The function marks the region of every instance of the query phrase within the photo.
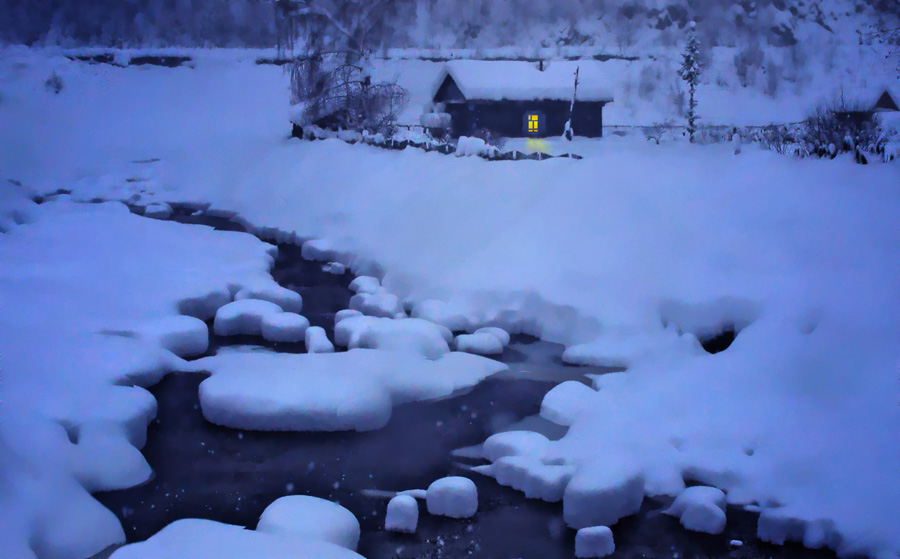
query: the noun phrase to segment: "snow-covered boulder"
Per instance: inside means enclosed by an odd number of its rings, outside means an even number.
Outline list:
[[[154,203],[146,206],[143,215],[146,217],[158,219],[169,219],[173,214],[173,209],[167,203]]]
[[[256,531],[266,533],[301,537],[308,540],[318,540],[332,543],[350,550],[356,550],[360,535],[360,525],[355,516],[347,509],[333,502],[315,497],[302,495],[293,495],[280,498],[269,505],[260,516]]]
[[[446,329],[428,321],[417,319],[407,319],[397,320],[367,316],[357,316],[340,321],[335,328],[335,343],[340,346],[351,348],[381,349],[416,353],[435,360],[450,351],[444,336]]]
[[[206,324],[202,320],[190,316],[180,315],[155,319],[141,324],[136,330],[141,338],[153,342],[170,351],[176,355],[183,358],[201,355],[207,351],[209,342],[209,330]]]
[[[364,316],[360,311],[352,309],[343,309],[345,310],[338,311],[335,316],[335,326],[344,320],[350,318],[358,316]]]
[[[723,531],[726,523],[726,501],[725,494],[717,488],[697,486],[685,489],[675,500],[666,513],[679,518],[682,525],[689,530],[714,534],[718,534]]]
[[[469,478],[454,476],[438,479],[428,487],[426,494],[426,503],[429,514],[445,516],[455,518],[467,518],[475,515],[478,507],[477,489],[474,483]]]
[[[549,439],[542,434],[530,431],[509,431],[495,434],[491,436],[482,444],[482,456],[493,463],[506,456],[520,456],[525,455],[539,458],[544,455],[550,443]]]
[[[400,299],[395,295],[384,291],[380,291],[376,293],[359,293],[351,297],[349,305],[351,309],[357,310],[368,316],[373,316],[391,318],[402,318],[407,317]]]
[[[210,422],[231,428],[267,431],[308,431],[371,430],[383,427],[390,418],[393,405],[442,397],[475,384],[495,373],[507,369],[506,365],[489,359],[462,353],[448,353],[436,361],[409,353],[364,349],[353,349],[346,352],[321,354],[312,353],[226,352],[191,362],[188,370],[207,371],[212,375],[200,384],[199,397],[203,415]],[[310,327],[306,332],[315,331],[317,327]]]
[[[261,334],[264,339],[271,342],[287,342],[292,343],[304,340],[306,331],[309,327],[309,321],[304,316],[290,312],[282,312],[284,313],[272,314],[264,316],[261,323]]]
[[[453,332],[459,332],[468,330],[471,321],[466,315],[447,303],[439,300],[425,300],[415,305],[411,316],[414,318],[421,318],[441,325]]]
[[[242,526],[229,525],[209,520],[193,519],[183,519],[172,523],[147,540],[127,545],[115,551],[110,559],[173,559],[177,558],[228,559],[274,558],[307,559],[363,559],[360,555],[351,550],[317,537],[308,539],[287,534],[271,534],[247,529]],[[315,533],[311,529],[307,534]]]
[[[492,153],[492,152],[496,151],[496,148],[487,144],[484,140],[474,137],[461,136],[458,140],[456,152],[457,156],[472,156]]]
[[[352,291],[356,293],[375,293],[381,290],[381,284],[379,279],[377,278],[369,276],[360,276],[351,281],[349,288]]]
[[[302,297],[294,291],[271,282],[269,283],[245,287],[237,292],[235,296],[235,301],[246,299],[251,299],[268,301],[278,305],[285,311],[299,313],[302,311]]]
[[[575,541],[575,556],[578,558],[602,558],[612,554],[615,550],[615,546],[612,531],[607,526],[595,526],[581,529],[577,531]]]
[[[334,346],[328,338],[324,328],[314,326],[312,327],[308,327],[305,332],[305,343],[307,352],[312,354],[327,353],[334,353]]]
[[[408,533],[415,533],[417,526],[419,510],[417,501],[414,497],[407,495],[398,495],[390,500],[387,506],[387,510],[385,520],[385,529],[389,531]]]
[[[343,264],[339,262],[330,262],[322,266],[322,269],[324,272],[336,275],[342,275],[347,272],[347,267]]]
[[[282,309],[279,305],[267,301],[252,299],[243,299],[228,304],[220,308],[216,313],[214,321],[214,333],[220,336],[243,335],[260,335],[263,318],[270,315],[283,313]]]
[[[560,464],[544,464],[539,457],[529,455],[520,456],[504,456],[489,466],[476,466],[474,471],[493,477],[501,485],[511,487],[524,493],[526,497],[541,499],[548,502],[557,502],[563,499],[565,490],[576,471],[576,465]]]
[[[465,334],[458,336],[455,341],[456,349],[462,351],[479,355],[498,355],[503,353],[503,345],[500,339],[493,334],[483,333],[477,334]]]
[[[618,457],[611,457],[605,460],[581,464],[565,489],[563,500],[564,508],[564,519],[569,526],[577,529],[592,526],[612,526],[620,519],[636,513],[640,510],[644,495],[644,476],[631,462]]]
[[[566,381],[556,386],[547,393],[541,403],[540,416],[559,425],[571,426],[584,409],[589,409],[595,405],[597,394],[595,390],[577,381]]]
[[[499,340],[503,347],[506,347],[510,342],[510,334],[506,331],[498,327],[484,327],[476,330],[473,334],[489,334],[495,336]]]

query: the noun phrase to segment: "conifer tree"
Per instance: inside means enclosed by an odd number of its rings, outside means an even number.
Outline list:
[[[688,41],[682,55],[683,59],[679,72],[680,77],[688,84],[689,88],[688,125],[687,130],[689,134],[691,143],[695,142],[696,122],[698,118],[696,111],[697,103],[695,95],[696,91],[696,87],[699,83],[702,68],[699,60],[700,56],[699,49],[700,44],[696,34],[696,24],[692,21],[689,26]]]

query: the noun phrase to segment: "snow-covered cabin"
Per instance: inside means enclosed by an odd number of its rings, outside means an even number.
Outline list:
[[[872,112],[880,113],[881,112],[900,112],[900,95],[896,92],[889,88],[884,88],[875,101],[872,106]]]
[[[460,60],[447,62],[434,87],[432,99],[435,105],[452,117],[451,134],[455,136],[469,136],[481,130],[503,137],[521,137],[526,135],[522,124],[527,112],[541,112],[546,120],[543,127],[545,136],[558,136],[563,134],[575,88],[575,71],[579,73],[576,100],[572,117],[572,127],[575,135],[587,137],[602,137],[603,106],[613,100],[601,69],[602,63],[595,61],[558,61],[541,63],[518,61],[491,61]]]

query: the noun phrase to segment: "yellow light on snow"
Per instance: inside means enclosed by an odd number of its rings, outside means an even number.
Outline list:
[[[548,154],[550,153],[549,144],[545,141],[541,139],[537,138],[530,138],[526,140],[526,148],[529,153],[541,153]],[[531,124],[529,121],[529,125]]]

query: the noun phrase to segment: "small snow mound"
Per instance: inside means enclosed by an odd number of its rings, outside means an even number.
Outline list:
[[[474,137],[461,136],[457,143],[456,156],[473,156],[491,153],[496,149],[492,146],[488,145],[484,140]]]
[[[358,544],[360,533],[360,525],[355,516],[347,509],[331,501],[304,495],[280,497],[265,509],[260,517],[256,531],[272,534],[299,536],[307,540],[315,540],[333,543],[350,550],[355,550]]]
[[[408,533],[415,533],[418,520],[418,503],[414,497],[407,495],[398,495],[390,500],[387,506],[387,510],[385,520],[385,529],[389,531]]]
[[[461,335],[456,338],[456,350],[481,355],[498,355],[503,353],[503,345],[497,337],[491,334],[482,333],[480,334],[465,334]]]
[[[453,518],[466,518],[474,516],[477,511],[478,506],[477,489],[474,483],[468,478],[456,476],[452,476],[439,479],[432,483],[426,491],[426,501],[428,512],[433,515],[447,516]]]
[[[252,286],[239,290],[235,296],[235,300],[252,299],[266,301],[276,304],[284,310],[289,312],[300,313],[302,310],[302,297],[296,292],[283,287],[273,282],[262,285]]]
[[[682,525],[689,530],[714,534],[718,534],[723,531],[726,523],[726,497],[722,491],[713,487],[703,487],[699,486],[685,489],[675,500],[666,513],[679,518]]]
[[[360,311],[352,309],[345,309],[336,313],[335,318],[335,326],[344,320],[350,318],[360,316],[364,316]]]
[[[389,318],[405,317],[406,315],[400,300],[396,295],[382,291],[377,293],[359,293],[351,298],[349,305],[351,309],[357,310],[366,315]]]
[[[565,489],[563,500],[564,506],[564,518],[569,527],[578,528],[601,525],[608,526],[614,525],[620,518],[636,513],[640,510],[644,495],[644,476],[635,466],[622,457],[610,457],[609,459],[580,465],[577,471]]]
[[[334,346],[328,338],[324,329],[320,327],[314,326],[306,329],[305,334],[305,343],[308,353],[334,353]]]
[[[563,426],[571,426],[584,409],[589,409],[594,406],[597,398],[597,392],[582,383],[575,381],[567,381],[558,385],[546,394],[541,404],[540,416],[548,420]]]
[[[190,316],[180,315],[156,319],[143,324],[137,328],[140,337],[156,344],[183,358],[201,355],[207,351],[209,340],[209,333],[207,325],[201,320]]]
[[[607,526],[595,526],[581,529],[577,531],[575,541],[575,556],[578,558],[601,558],[612,554],[615,550],[615,546],[612,531]]]
[[[491,476],[501,485],[508,486],[524,493],[527,498],[538,498],[548,502],[557,502],[563,499],[565,490],[576,471],[576,465],[558,465],[544,464],[539,458],[529,455],[521,456],[504,456],[489,466],[476,466],[475,471]]]
[[[251,299],[243,299],[225,305],[217,311],[214,321],[214,334],[221,336],[244,335],[260,335],[263,318],[269,315],[283,313],[282,309],[279,305],[267,301]]]
[[[369,276],[360,276],[351,281],[349,288],[352,291],[356,293],[377,293],[381,288],[381,283],[377,278]]]
[[[482,456],[493,463],[506,456],[534,456],[540,458],[545,454],[550,443],[547,437],[539,433],[528,431],[511,431],[494,434],[483,443]]]
[[[504,348],[510,343],[510,334],[506,331],[500,328],[496,327],[484,327],[476,330],[473,334],[489,334],[495,336],[501,343]]]
[[[445,329],[433,323],[419,319],[409,319],[397,320],[367,316],[355,316],[340,321],[335,328],[335,343],[340,346],[354,348],[380,349],[415,353],[431,359],[436,359],[449,352],[449,347],[444,337]]]
[[[301,315],[290,312],[283,312],[285,313],[273,314],[264,316],[261,323],[261,334],[264,339],[271,342],[287,342],[292,343],[304,340],[306,331],[309,327],[309,321]]]
[[[415,305],[411,317],[424,319],[441,325],[453,332],[459,332],[468,330],[471,322],[468,317],[454,309],[451,305],[439,300],[426,300]]]
[[[145,207],[143,215],[148,218],[163,219],[169,219],[173,214],[173,209],[167,203],[153,203]]]
[[[347,271],[347,267],[343,264],[338,262],[331,262],[322,266],[322,269],[324,272],[336,275],[343,275]]]

